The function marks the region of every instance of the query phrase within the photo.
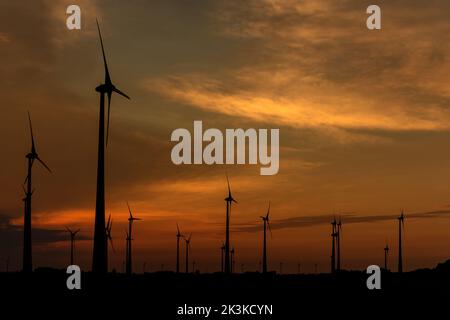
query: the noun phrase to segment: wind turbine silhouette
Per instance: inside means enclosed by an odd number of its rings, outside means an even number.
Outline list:
[[[186,251],[185,260],[186,258],[185,267],[185,273],[188,273],[189,271],[189,253],[191,237],[193,235],[189,235],[189,238],[183,237],[186,243]]]
[[[402,246],[402,229],[404,229],[404,214],[402,209],[401,214],[398,218],[397,217],[399,224],[399,240],[398,259],[398,272],[401,273],[403,272],[403,265]]]
[[[223,243],[220,249],[221,249],[221,271],[223,274],[224,270],[224,257],[225,247],[225,243]]]
[[[235,251],[234,246],[231,250],[231,273],[234,273],[235,267],[235,258],[234,260],[235,255]]]
[[[176,234],[177,240],[177,249],[176,266],[176,273],[179,273],[180,267],[180,238],[183,237],[183,236],[180,231],[178,224],[177,222],[177,236]]]
[[[332,239],[332,244],[331,263],[331,273],[335,273],[336,267],[336,246],[337,226],[337,222],[335,216],[334,219],[331,223],[332,227],[332,231],[331,235]]]
[[[109,214],[107,222],[105,229],[105,241],[106,251],[106,255],[107,267],[108,265],[108,255],[109,257],[108,248],[108,241],[110,242],[113,252],[115,252],[115,250],[114,248],[111,234],[112,224],[111,214]]]
[[[23,271],[27,273],[32,272],[32,243],[31,234],[32,228],[31,224],[32,204],[32,168],[36,159],[47,171],[52,172],[48,166],[40,159],[36,149],[34,138],[30,114],[28,111],[28,116],[30,132],[31,136],[31,150],[26,156],[28,163],[28,167],[27,176],[24,182],[27,184],[27,188],[25,196],[25,202],[24,225],[23,260]]]
[[[127,201],[127,206],[129,211],[128,226],[127,241],[128,239],[127,248],[127,252],[128,252],[127,256],[126,273],[131,276],[132,270],[132,229],[133,221],[140,220],[142,219],[138,218],[135,218],[132,214],[132,212],[128,203]]]
[[[224,199],[226,202],[226,229],[225,250],[225,273],[229,274],[231,270],[230,256],[230,219],[232,201],[233,202],[237,203],[237,201],[232,197],[228,174],[226,174],[228,189],[228,196]]]
[[[72,231],[70,228],[66,227],[66,229],[70,234],[71,248],[70,261],[70,265],[74,265],[74,246],[75,238],[76,234],[81,230],[79,229],[75,230],[77,231]]]
[[[341,269],[341,252],[340,248],[342,233],[342,223],[340,217],[339,220],[336,226],[336,232],[337,250],[337,268],[336,266],[337,271],[340,271]]]
[[[112,84],[107,63],[100,28],[97,20],[96,22],[102,51],[105,75],[104,83],[96,87],[96,91],[100,94],[99,136],[98,145],[97,185],[96,196],[95,225],[94,233],[93,256],[93,265],[92,270],[96,273],[106,273],[108,269],[107,262],[107,250],[105,238],[105,153],[105,113],[105,94],[108,98],[108,113],[106,135],[106,145],[108,144],[110,111],[111,98],[113,92],[117,93],[130,100],[130,97],[118,89]]]
[[[388,261],[389,247],[387,243],[384,249],[384,266],[385,270],[388,270]]]
[[[271,238],[272,236],[272,232],[269,221],[270,207],[270,200],[266,216],[260,216],[260,217],[263,221],[264,225],[264,229],[263,248],[263,273],[267,273],[267,250],[266,235],[266,231],[268,227],[271,234]]]

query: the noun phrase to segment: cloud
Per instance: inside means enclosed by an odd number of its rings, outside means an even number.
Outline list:
[[[144,85],[147,89],[160,94],[168,99],[210,112],[252,120],[260,123],[297,128],[312,128],[322,132],[335,131],[342,141],[351,143],[357,141],[358,134],[354,129],[393,131],[440,131],[449,129],[450,81],[443,70],[450,68],[450,61],[445,58],[450,52],[450,47],[439,40],[448,29],[447,18],[440,14],[441,9],[424,5],[425,15],[417,22],[417,7],[423,7],[416,1],[412,11],[410,2],[400,1],[395,4],[383,4],[384,12],[389,12],[384,19],[382,34],[370,33],[365,27],[365,7],[357,1],[318,1],[313,4],[309,1],[248,1],[244,7],[238,1],[219,2],[217,9],[210,12],[211,17],[219,21],[216,31],[220,36],[238,41],[240,50],[231,53],[235,63],[229,65],[225,64],[207,73],[175,73],[171,76],[146,79]],[[380,142],[373,132],[360,137],[362,141]],[[440,6],[448,7],[445,2],[439,1]]]
[[[273,230],[290,228],[302,228],[330,224],[336,216],[334,215],[311,215],[309,216],[301,216],[275,220],[270,222],[271,227]],[[346,213],[338,215],[337,219],[340,219],[344,225],[358,223],[373,223],[392,220],[393,221],[398,218],[399,214],[381,215],[358,215],[350,213]],[[428,211],[405,214],[405,218],[406,224],[409,219],[423,219],[446,218],[450,217],[450,210],[438,210],[434,211]],[[240,232],[259,232],[261,228],[259,224],[248,222],[235,227],[234,230]]]

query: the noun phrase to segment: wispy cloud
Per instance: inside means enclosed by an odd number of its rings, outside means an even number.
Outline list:
[[[400,214],[378,215],[358,215],[350,213],[345,213],[337,216],[335,215],[314,215],[293,217],[284,219],[274,220],[270,222],[272,229],[301,228],[330,224],[335,217],[340,218],[343,224],[368,223],[383,222],[381,221],[395,220]],[[412,219],[422,219],[445,218],[450,218],[450,210],[437,210],[435,211],[418,212],[405,214],[405,221]],[[254,222],[249,222],[236,226],[234,230],[239,232],[256,232],[261,230],[260,225]]]

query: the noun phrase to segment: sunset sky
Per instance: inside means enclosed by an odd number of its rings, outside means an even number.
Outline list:
[[[220,266],[220,247],[224,238],[226,179],[227,171],[237,203],[232,209],[232,244],[236,250],[236,269],[256,270],[261,259],[262,227],[261,217],[270,199],[273,237],[269,239],[269,267],[277,270],[281,261],[285,272],[296,272],[298,261],[308,273],[318,264],[319,271],[329,272],[332,214],[343,217],[342,263],[344,268],[359,269],[383,262],[383,249],[387,241],[391,247],[390,268],[397,270],[397,216],[403,208],[406,214],[404,260],[405,270],[434,266],[450,257],[450,2],[413,0],[377,1],[382,11],[382,30],[370,31],[366,28],[366,8],[374,1],[292,0],[86,1],[12,1],[0,0],[0,144],[1,148],[0,203],[0,271],[5,269],[4,259],[9,256],[12,270],[21,266],[22,249],[23,193],[21,185],[26,175],[26,154],[31,147],[26,110],[31,112],[38,153],[54,172],[50,175],[37,163],[34,168],[33,221],[33,266],[66,267],[69,261],[69,236],[64,227],[81,228],[76,247],[76,262],[86,270],[91,269],[97,161],[98,95],[94,88],[103,81],[103,68],[95,17],[100,21],[112,82],[131,97],[130,102],[117,95],[112,98],[110,142],[107,151],[107,211],[112,213],[115,253],[110,252],[110,266],[122,271],[128,201],[136,216],[144,220],[135,222],[134,271],[141,272],[144,261],[150,271],[175,268],[176,222],[183,233],[192,234],[192,258],[202,271],[217,271]],[[170,158],[172,131],[178,128],[193,130],[193,120],[202,120],[204,128],[280,128],[280,170],[276,176],[260,176],[260,165],[174,165]],[[78,3],[82,16],[82,30],[66,29],[66,6]]]

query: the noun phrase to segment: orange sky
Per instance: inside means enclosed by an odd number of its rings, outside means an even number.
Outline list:
[[[140,272],[144,260],[150,270],[174,268],[176,222],[185,233],[192,233],[192,256],[202,271],[219,269],[220,247],[224,234],[226,182],[225,171],[229,174],[235,198],[240,202],[232,211],[233,242],[238,268],[257,269],[261,251],[261,222],[258,217],[265,212],[269,199],[272,204],[273,238],[269,239],[270,268],[275,269],[282,260],[285,271],[295,272],[300,260],[305,271],[312,271],[317,262],[320,271],[329,271],[330,237],[329,219],[334,212],[342,215],[344,224],[343,261],[344,268],[365,268],[368,264],[382,263],[384,242],[391,244],[392,269],[396,262],[396,220],[377,220],[372,217],[397,215],[402,208],[410,215],[440,210],[439,214],[406,219],[405,248],[405,268],[431,267],[450,256],[450,218],[449,209],[450,179],[450,63],[449,56],[450,4],[446,1],[382,1],[382,31],[368,31],[365,27],[365,8],[372,3],[357,1],[285,1],[268,0],[204,2],[196,1],[145,2],[141,1],[78,1],[82,11],[82,30],[70,31],[65,28],[65,8],[72,2],[40,0],[28,3],[0,2],[0,82],[2,105],[0,109],[0,143],[2,147],[0,209],[0,258],[10,256],[12,265],[20,264],[21,248],[22,194],[21,185],[26,173],[25,155],[30,145],[26,111],[32,115],[38,151],[55,172],[51,176],[37,166],[34,170],[33,223],[35,230],[34,266],[66,266],[68,258],[68,235],[61,231],[66,226],[82,228],[76,256],[83,268],[90,269],[95,196],[98,97],[94,89],[104,77],[94,17],[100,20],[113,82],[133,99],[112,98],[111,138],[107,158],[107,207],[114,219],[113,236],[117,251],[111,254],[111,265],[121,270],[124,253],[127,200],[141,220],[135,224],[135,268]],[[259,176],[259,166],[174,166],[170,159],[170,133],[178,127],[192,130],[193,120],[202,120],[205,128],[280,128],[280,170],[276,176]]]

